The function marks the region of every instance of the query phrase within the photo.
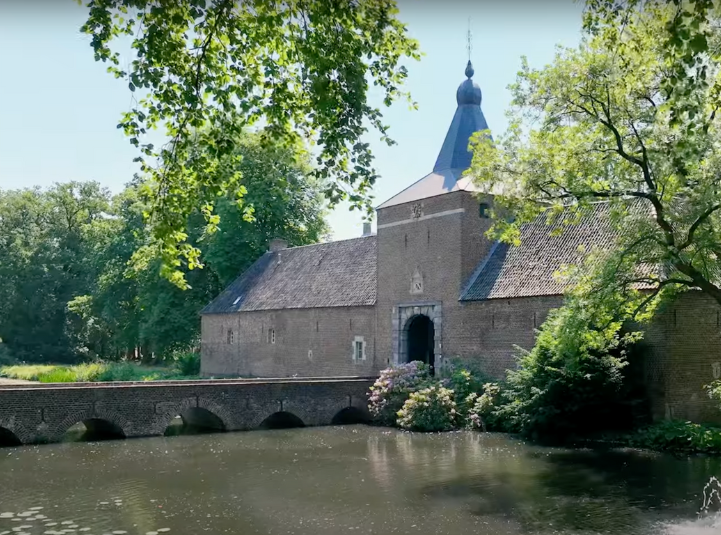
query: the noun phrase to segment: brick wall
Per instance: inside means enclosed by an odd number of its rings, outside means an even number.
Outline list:
[[[657,315],[653,325],[647,328],[643,344],[647,350],[644,356],[644,379],[655,419],[671,418],[703,422],[721,423],[721,408],[707,397],[703,387],[721,376],[721,307],[712,299],[698,292],[687,292],[672,303],[667,304]]]
[[[451,308],[449,316],[443,321],[446,330],[445,356],[472,360],[480,366],[482,370],[490,376],[499,379],[505,377],[505,370],[516,367],[517,346],[527,350],[532,348],[535,342],[535,330],[544,322],[549,310],[562,305],[562,298],[558,296],[548,296],[471,302],[463,303],[458,308]]]
[[[375,337],[375,307],[335,307],[325,308],[248,312],[233,314],[204,315],[202,319],[202,348],[201,371],[203,376],[283,377],[362,376],[371,375],[377,371]],[[354,359],[354,343],[357,339],[365,344],[365,360]],[[230,341],[228,334],[231,329],[233,334]]]
[[[100,419],[118,428],[125,437],[162,435],[173,418],[191,409],[201,408],[218,417],[226,430],[240,430],[257,428],[269,416],[280,411],[289,412],[300,418],[305,425],[328,425],[339,412],[348,407],[366,410],[368,389],[373,381],[364,379],[348,380],[262,381],[230,381],[174,383],[167,384],[162,382],[126,385],[76,384],[72,386],[12,387],[0,387],[0,427],[9,430],[23,443],[59,441],[65,432],[74,424],[92,419]]]

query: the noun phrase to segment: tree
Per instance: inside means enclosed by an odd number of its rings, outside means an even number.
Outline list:
[[[222,220],[214,233],[206,232],[203,216],[198,209],[190,215],[185,231],[191,244],[203,243],[203,269],[182,270],[189,287],[183,290],[161,276],[162,262],[147,245],[151,240],[143,221],[143,212],[148,208],[138,192],[139,184],[135,183],[114,199],[112,212],[121,224],[101,258],[105,267],[90,295],[77,298],[73,303],[74,310],[86,320],[81,331],[89,341],[91,333],[106,332],[111,334],[101,356],[109,358],[131,355],[138,349],[144,358],[163,356],[174,350],[186,349],[197,342],[200,332],[199,311],[267,250],[270,238],[285,238],[292,245],[304,245],[317,242],[327,234],[322,184],[311,175],[308,153],[302,147],[263,143],[260,135],[245,132],[236,137],[234,154],[224,160],[225,173],[240,172],[241,178],[237,187],[246,190],[245,204],[254,207],[254,219],[248,220],[235,201],[236,193],[233,189],[215,203]],[[132,261],[135,256],[143,260]]]
[[[130,91],[140,96],[118,125],[140,151],[141,168],[148,178],[143,189],[152,223],[153,243],[173,282],[183,286],[181,260],[189,270],[200,265],[200,249],[187,241],[186,224],[193,211],[200,210],[210,231],[220,223],[214,201],[233,190],[240,201],[239,173],[223,174],[222,160],[235,152],[237,135],[242,128],[263,123],[264,138],[294,142],[301,138],[317,142],[316,175],[325,182],[325,193],[332,205],[344,199],[371,215],[370,190],[376,178],[369,146],[362,138],[370,126],[379,132],[385,141],[390,143],[380,110],[367,103],[370,83],[381,88],[386,106],[406,94],[399,89],[407,74],[400,62],[405,57],[418,58],[417,42],[407,37],[405,26],[398,21],[394,0],[246,0],[242,2],[227,0],[89,0],[89,17],[81,30],[91,36],[96,60],[110,63],[109,72],[127,81]],[[170,141],[159,149],[145,139],[147,131],[164,126]],[[131,39],[134,56],[127,69],[117,49],[124,36]]]
[[[591,204],[603,200],[611,205],[611,220],[619,234],[618,247],[596,257],[597,280],[587,288],[591,292],[610,286],[639,303],[630,315],[654,304],[660,295],[697,287],[721,304],[719,261],[721,257],[721,174],[719,118],[721,31],[712,8],[696,13],[692,7],[705,1],[670,3],[649,0],[621,3],[605,0],[592,0],[586,8],[583,43],[576,49],[559,49],[552,64],[540,69],[531,68],[525,61],[512,88],[513,99],[508,130],[493,142],[486,136],[475,137],[472,172],[483,189],[497,193],[493,234],[508,242],[518,242],[520,225],[544,214],[551,220],[562,211],[579,217],[590,212]]]
[[[94,182],[84,183],[71,182],[64,184],[57,184],[45,192],[38,188],[15,191],[0,191],[0,337],[15,357],[30,361],[70,361],[74,359],[72,335],[67,325],[71,319],[66,304],[77,295],[88,292],[101,266],[97,259],[113,229],[114,221],[105,217],[109,206],[109,193]]]

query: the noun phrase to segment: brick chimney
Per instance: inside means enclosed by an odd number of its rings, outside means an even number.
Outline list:
[[[270,252],[277,252],[282,250],[287,249],[288,245],[287,241],[283,239],[279,238],[275,238],[270,241],[269,248]]]
[[[363,222],[363,232],[362,237],[372,236],[371,227],[371,223],[369,222]]]

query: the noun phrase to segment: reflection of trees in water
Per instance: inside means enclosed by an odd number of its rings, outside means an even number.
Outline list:
[[[449,499],[462,503],[475,515],[490,518],[504,518],[519,525],[522,530],[533,533],[586,531],[619,534],[649,533],[654,522],[678,516],[693,518],[700,504],[700,494],[709,473],[720,473],[721,460],[696,458],[681,460],[668,456],[642,452],[541,449],[524,445],[501,436],[467,433],[448,436],[397,433],[395,440],[369,439],[369,456],[373,476],[386,490],[395,483],[398,491],[414,493],[413,499]]]
[[[471,469],[478,464],[477,457],[484,454],[482,434],[472,433],[443,434],[439,435],[402,432],[394,430],[382,435],[370,434],[367,440],[368,457],[371,473],[378,485],[388,491],[403,481],[432,481],[452,478],[460,471]]]

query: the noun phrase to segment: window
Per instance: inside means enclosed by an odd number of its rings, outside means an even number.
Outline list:
[[[233,344],[234,342],[234,333],[232,329],[228,329],[227,334],[227,343],[229,344]]]
[[[271,329],[268,330],[268,343],[273,344],[277,343],[276,342],[276,337],[275,330],[271,328]]]
[[[488,210],[490,209],[489,204],[485,203],[480,203],[479,206],[479,217],[482,218],[488,218],[489,216]]]
[[[357,362],[358,361],[362,361],[366,360],[365,343],[364,338],[360,336],[355,336],[353,343],[353,360]]]

